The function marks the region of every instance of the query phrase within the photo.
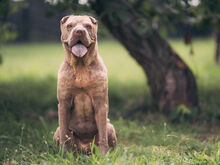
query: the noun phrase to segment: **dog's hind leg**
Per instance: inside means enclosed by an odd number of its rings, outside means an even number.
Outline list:
[[[114,126],[110,123],[108,123],[107,126],[108,138],[108,142],[109,148],[112,152],[113,151],[117,143],[117,140],[115,131]]]
[[[59,145],[60,137],[59,138],[60,134],[60,129],[61,128],[57,127],[56,132],[55,132],[53,137],[53,141],[55,145]]]

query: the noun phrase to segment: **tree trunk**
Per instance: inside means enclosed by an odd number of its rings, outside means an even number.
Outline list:
[[[215,61],[217,63],[219,63],[220,49],[220,29],[218,29],[216,33],[216,48]]]
[[[197,88],[195,80],[193,75],[191,71],[188,67],[177,55],[171,48],[167,41],[161,38],[161,37],[156,31],[145,33],[139,33],[140,26],[138,22],[139,14],[135,10],[129,9],[129,20],[127,19],[124,20],[119,17],[112,19],[112,18],[117,12],[113,13],[105,12],[110,8],[115,8],[119,11],[124,9],[125,5],[120,4],[120,2],[124,3],[124,0],[116,1],[119,3],[114,3],[115,6],[111,6],[105,1],[97,0],[96,3],[91,5],[94,10],[95,10],[97,15],[101,16],[102,21],[113,35],[122,43],[129,52],[132,57],[141,65],[147,77],[148,83],[150,87],[154,103],[167,114],[175,107],[179,105],[183,104],[189,107],[198,107]]]

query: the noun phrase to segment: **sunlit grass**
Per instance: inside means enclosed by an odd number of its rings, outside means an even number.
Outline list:
[[[57,77],[57,72],[62,61],[64,57],[64,54],[62,46],[60,43],[28,43],[26,44],[14,44],[6,45],[2,47],[2,51],[4,62],[0,69],[1,69],[1,80],[8,80],[22,76],[34,76],[45,77],[51,75]],[[125,83],[130,81],[143,82],[145,81],[144,75],[140,67],[136,63],[128,54],[126,50],[117,42],[113,41],[106,42],[101,42],[99,45],[99,52],[103,59],[108,69],[109,75],[110,80],[116,79],[118,81],[125,82]]]
[[[0,67],[1,81],[9,80],[19,78],[25,76],[29,76],[43,78],[47,77],[48,75],[56,77],[60,64],[64,57],[63,49],[61,43],[28,43],[24,44],[12,44],[1,46],[1,52],[3,55],[4,64]],[[125,85],[131,83],[135,83],[139,85],[146,85],[146,79],[143,71],[137,63],[119,43],[115,41],[103,41],[99,43],[99,52],[103,59],[108,69],[109,81],[115,81],[119,83],[123,83]],[[200,40],[193,41],[194,55],[190,55],[190,46],[185,46],[182,40],[171,40],[170,42],[175,51],[184,59],[193,71],[197,79],[199,84],[211,84],[219,82],[220,78],[219,78],[218,74],[220,70],[220,66],[216,65],[214,61],[214,51],[215,45],[214,40],[210,39]],[[213,81],[208,81],[211,79]]]

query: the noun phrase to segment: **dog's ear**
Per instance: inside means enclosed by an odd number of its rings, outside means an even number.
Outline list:
[[[65,23],[67,21],[70,16],[65,16],[61,19],[60,23],[61,25]]]
[[[93,17],[91,16],[89,16],[90,19],[93,24],[97,24],[98,21]]]

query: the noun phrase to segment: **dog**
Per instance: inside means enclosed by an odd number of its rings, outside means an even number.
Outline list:
[[[57,94],[58,102],[58,110],[59,126],[56,131],[53,138],[55,144],[64,145],[65,148],[69,148],[91,152],[91,143],[94,142],[100,149],[100,153],[103,154],[109,150],[113,150],[117,144],[117,140],[114,127],[108,118],[108,111],[109,107],[108,98],[108,85],[107,70],[101,58],[98,53],[97,35],[98,25],[97,21],[94,17],[88,16],[78,16],[70,15],[62,18],[60,22],[61,34],[61,40],[65,54],[64,60],[60,67],[58,74]]]

